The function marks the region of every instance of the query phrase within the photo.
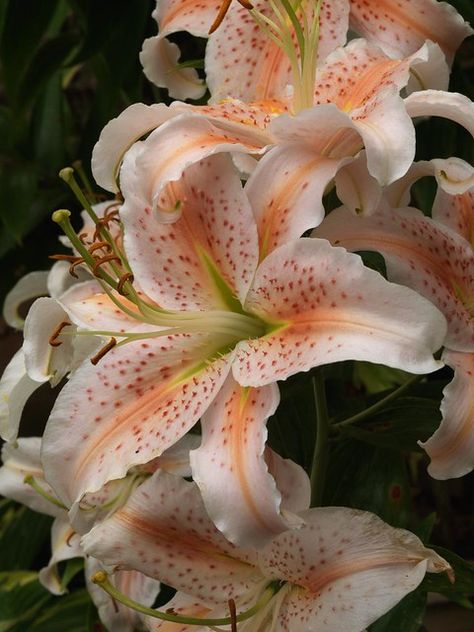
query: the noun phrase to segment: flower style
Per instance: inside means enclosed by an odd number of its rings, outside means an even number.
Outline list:
[[[143,197],[129,196],[121,211],[127,260],[141,294],[128,285],[128,298],[98,292],[95,282],[77,285],[61,296],[61,304],[72,322],[87,334],[111,336],[118,343],[94,366],[86,362],[76,371],[58,397],[44,434],[43,456],[46,478],[64,505],[79,502],[85,493],[98,490],[109,480],[124,477],[130,467],[150,461],[175,443],[203,416],[204,443],[193,460],[193,472],[198,479],[211,514],[232,540],[264,537],[288,527],[288,521],[281,515],[279,494],[264,460],[265,422],[279,401],[274,382],[315,366],[347,359],[369,360],[423,374],[439,367],[432,355],[445,336],[445,320],[432,305],[408,289],[389,284],[380,275],[364,267],[360,259],[317,239],[298,239],[281,246],[259,263],[257,224],[235,168],[227,156],[218,155],[190,167],[169,192],[169,205],[182,204],[181,218],[173,224],[157,223]],[[230,491],[228,502],[214,503],[212,499],[221,476]],[[134,171],[123,166],[123,187],[133,186]],[[248,517],[249,533],[239,533],[239,513]],[[231,518],[217,517],[218,504]],[[81,437],[80,444],[70,442],[70,435]],[[259,501],[265,487],[266,501]],[[208,458],[206,469],[199,465]],[[214,399],[215,407],[206,412]]]
[[[318,58],[319,65],[336,46],[345,45],[348,27],[379,47],[391,57],[398,58],[411,55],[428,39],[440,45],[450,64],[458,45],[473,31],[452,6],[436,0],[383,0],[339,0],[330,2],[322,1]],[[214,102],[230,97],[249,101],[282,97],[291,76],[291,67],[282,55],[278,45],[261,30],[257,29],[253,16],[257,10],[266,17],[273,17],[269,4],[263,0],[257,0],[251,3],[255,10],[249,12],[245,2],[231,3],[221,25],[210,35],[206,53],[205,67],[208,85]],[[197,4],[184,0],[158,0],[153,16],[158,22],[159,34],[146,40],[140,57],[147,77],[159,86],[168,88],[171,96],[178,99],[200,98],[206,89],[194,69],[178,65],[179,49],[165,38],[178,31],[187,31],[198,37],[207,37],[222,5],[228,4],[220,0],[206,0]],[[310,18],[315,3],[304,2],[305,11]],[[285,2],[275,2],[281,12],[285,12]]]
[[[132,568],[174,586],[179,592],[167,606],[177,613],[206,619],[226,616],[228,599],[233,599],[238,609],[247,609],[256,602],[261,606],[253,617],[238,626],[243,631],[264,632],[290,630],[326,630],[359,632],[386,612],[420,583],[426,572],[449,572],[450,566],[435,553],[427,548],[410,532],[390,527],[372,513],[336,507],[314,508],[300,514],[305,523],[300,529],[288,531],[276,536],[260,551],[235,547],[225,540],[206,514],[197,485],[160,471],[137,489],[125,506],[110,518],[94,528],[83,539],[84,550],[107,563],[122,568]],[[206,628],[161,622],[156,624],[148,616],[146,622],[150,630],[189,632]],[[268,594],[265,606],[261,596]]]
[[[454,379],[446,388],[441,406],[442,420],[440,427],[428,441],[422,444],[431,459],[429,473],[436,478],[445,479],[464,475],[474,468],[473,402],[474,314],[474,251],[471,240],[474,213],[472,177],[473,168],[457,158],[416,163],[406,176],[387,190],[385,199],[375,213],[367,217],[358,217],[345,208],[334,210],[314,233],[350,250],[376,250],[384,256],[389,278],[414,289],[437,305],[447,318],[448,329],[443,360],[456,371]],[[435,175],[438,182],[438,190],[433,207],[433,219],[429,219],[413,208],[391,208],[408,203],[411,184],[425,175]]]

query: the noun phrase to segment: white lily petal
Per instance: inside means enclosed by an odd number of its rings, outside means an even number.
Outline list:
[[[8,325],[16,329],[23,329],[24,324],[24,320],[20,315],[18,311],[19,307],[25,302],[42,295],[48,294],[47,280],[49,275],[48,271],[34,271],[23,276],[6,296],[3,308],[3,316]]]

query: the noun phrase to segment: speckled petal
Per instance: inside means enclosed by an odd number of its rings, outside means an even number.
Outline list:
[[[299,531],[290,531],[276,537],[259,555],[259,565],[268,577],[286,580],[294,584],[285,597],[280,609],[278,632],[306,632],[361,632],[418,586],[426,572],[441,572],[450,570],[449,564],[430,549],[426,549],[418,538],[408,531],[393,528],[373,514],[348,508],[326,507],[308,510],[301,515],[307,523]]]
[[[431,356],[442,344],[446,331],[446,323],[442,314],[427,301],[411,290],[389,283],[378,273],[365,267],[359,257],[352,255],[341,248],[334,248],[325,240],[299,239],[277,249],[263,261],[259,268],[245,305],[247,309],[273,325],[273,330],[262,338],[238,342],[233,369],[234,376],[241,385],[258,387],[319,365],[351,359],[371,361],[417,373],[432,372],[441,366]]]
[[[225,155],[215,155],[190,166],[179,180],[169,184],[160,196],[159,207],[174,209],[179,207],[180,216],[173,224],[166,224],[157,221],[149,206],[137,197],[128,200],[121,215],[125,229],[125,247],[134,275],[145,292],[164,308],[176,310],[229,309],[228,299],[216,281],[216,275],[227,288],[227,294],[244,300],[254,274],[258,260],[257,230],[250,206],[230,157]]]
[[[288,529],[289,523],[281,513],[281,495],[278,489],[278,482],[270,475],[264,457],[265,444],[267,436],[266,421],[275,411],[279,402],[278,387],[274,384],[258,389],[241,388],[230,375],[220,393],[203,416],[201,421],[203,437],[201,447],[191,453],[191,462],[194,480],[199,486],[207,512],[216,526],[229,540],[238,545],[259,548],[276,534]]]
[[[129,203],[134,204],[136,199],[150,208],[159,220],[165,222],[174,222],[179,216],[179,209],[169,208],[160,204],[164,187],[169,183],[179,180],[186,168],[214,154],[224,152],[262,153],[270,141],[269,135],[256,126],[226,121],[221,125],[219,121],[212,121],[197,113],[190,111],[163,125],[150,134],[147,140],[135,146],[136,151],[129,156],[123,167],[121,178],[123,193],[125,200],[123,211],[127,215]],[[175,142],[179,136],[179,143]]]
[[[207,364],[208,357],[212,357],[212,339],[203,335],[175,335],[134,342],[112,350],[95,366],[87,362],[78,369],[59,395],[45,430],[42,455],[46,478],[62,501],[69,506],[80,499],[85,493],[99,490],[107,481],[125,476],[130,467],[150,461],[176,442],[194,425],[217,393],[229,370],[229,355]]]
[[[158,471],[154,476],[137,489],[124,507],[107,520],[93,528],[82,540],[86,551],[107,563],[139,570],[176,588],[208,604],[223,602],[246,593],[261,582],[262,577],[252,564],[256,554],[235,547],[226,540],[213,524],[207,515],[197,486],[178,477]]]
[[[137,103],[128,107],[117,117],[108,122],[101,132],[99,139],[93,149],[91,166],[93,175],[98,185],[109,191],[115,193],[119,191],[118,178],[121,163],[124,155],[131,146],[143,136],[158,127],[166,121],[180,113],[178,107],[170,108],[163,104],[155,104],[148,106],[142,103]]]
[[[445,350],[442,360],[454,370],[454,379],[443,391],[444,396],[441,404],[442,422],[437,431],[424,443],[419,443],[426,451],[432,460],[427,470],[434,478],[443,480],[463,476],[474,469],[474,353],[462,353]]]
[[[448,322],[448,331],[445,343],[451,349],[462,351],[474,351],[474,322],[472,312],[472,298],[474,294],[474,253],[469,243],[448,228],[423,216],[421,212],[414,209],[385,210],[366,218],[356,217],[346,209],[341,208],[332,212],[315,232],[316,236],[325,238],[335,245],[341,245],[351,251],[371,250],[379,252],[384,256],[390,281],[409,286],[434,303],[445,316]]]
[[[457,49],[463,40],[472,33],[472,30],[459,14],[454,7],[446,2],[440,2],[436,0],[350,0],[350,25],[353,30],[382,47],[387,54],[394,57],[402,57],[410,54],[417,50],[427,39],[440,44],[450,64]]]
[[[249,12],[237,2],[233,2],[224,21],[216,32],[211,36],[206,49],[206,75],[213,102],[217,102],[229,96],[247,101],[272,98],[285,99],[288,84],[292,83],[291,67],[287,56],[255,22]],[[348,3],[344,0],[323,0],[320,17],[320,36],[318,52],[318,60],[320,64],[331,51],[345,43],[348,24]],[[272,17],[272,9],[265,0],[254,0],[253,6],[267,16]],[[314,7],[313,3],[306,3],[308,19],[312,18]]]
[[[165,604],[164,610],[171,609],[177,614],[192,617],[198,617],[200,618],[209,617],[218,618],[212,607],[207,606],[198,600],[181,592],[177,592],[173,598]],[[145,627],[149,632],[209,632],[209,627],[196,625],[178,624],[160,620],[144,616],[142,620]],[[223,616],[229,615],[226,612]]]

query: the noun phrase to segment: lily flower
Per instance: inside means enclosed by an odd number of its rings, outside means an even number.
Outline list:
[[[445,389],[441,405],[442,421],[440,427],[429,440],[421,444],[431,458],[428,470],[434,478],[444,479],[462,476],[474,469],[473,365],[474,351],[474,251],[471,240],[474,214],[472,176],[472,167],[457,159],[416,163],[405,178],[389,187],[380,209],[369,217],[358,217],[345,208],[334,210],[314,233],[315,237],[323,237],[350,250],[374,250],[384,255],[389,279],[411,287],[430,300],[444,313],[449,323],[442,360],[455,371],[454,379]],[[412,208],[391,208],[390,205],[407,203],[411,186],[418,178],[434,174],[438,182],[438,190],[433,207],[433,220]]]
[[[302,529],[283,532],[275,537],[260,551],[233,546],[219,532],[207,515],[197,485],[159,471],[135,491],[126,504],[109,519],[94,527],[82,540],[85,551],[108,564],[121,569],[134,569],[177,588],[178,594],[168,606],[174,612],[194,617],[194,624],[201,618],[208,620],[197,630],[203,630],[215,618],[225,616],[228,600],[234,600],[238,612],[253,605],[253,616],[239,626],[243,631],[312,630],[360,632],[390,609],[421,582],[426,572],[450,572],[449,564],[433,551],[424,547],[418,538],[409,532],[391,527],[371,513],[340,507],[312,508],[300,514],[304,522]],[[187,632],[197,627],[163,622],[153,624],[149,616],[145,621],[151,630]],[[92,578],[100,584],[104,574],[99,574]]]
[[[38,512],[55,517],[51,533],[51,545],[52,555],[48,565],[40,570],[38,578],[42,585],[53,594],[58,595],[67,592],[58,573],[58,563],[77,557],[84,557],[86,584],[92,599],[98,609],[100,619],[109,630],[119,630],[123,632],[133,632],[140,623],[140,617],[132,610],[114,602],[108,595],[90,580],[91,575],[102,567],[99,561],[85,554],[80,541],[80,533],[85,533],[95,524],[109,516],[124,504],[132,491],[159,468],[179,476],[190,476],[189,452],[200,441],[196,435],[188,435],[160,458],[121,480],[109,482],[99,493],[87,495],[84,499],[80,515],[68,515],[66,507],[58,500],[45,480],[40,457],[41,438],[37,437],[20,438],[16,447],[4,445],[2,451],[3,465],[0,469],[0,494],[23,504]],[[148,606],[152,605],[160,589],[160,582],[137,571],[120,571],[114,574],[113,582],[116,588],[133,599],[138,599]]]
[[[207,89],[193,68],[178,62],[180,53],[178,47],[165,38],[178,31],[187,31],[197,37],[209,37],[206,51],[205,68],[208,85],[214,102],[230,97],[249,101],[281,97],[291,77],[291,68],[278,46],[263,30],[257,29],[254,17],[257,12],[269,19],[273,17],[269,3],[264,0],[256,0],[252,3],[209,0],[191,6],[186,0],[158,0],[153,15],[159,27],[158,35],[145,40],[140,57],[147,78],[158,86],[167,88],[171,96],[178,99],[201,98]],[[317,60],[319,65],[337,47],[345,44],[349,23],[352,30],[381,48],[389,57],[400,58],[413,54],[428,39],[440,45],[450,65],[459,44],[473,31],[451,4],[434,0],[386,0],[382,3],[378,0],[325,0],[321,5],[320,40]],[[304,2],[304,10],[310,20],[316,3]],[[286,2],[276,2],[277,7],[284,13]],[[219,28],[215,28],[218,15],[220,20]],[[224,17],[220,10],[227,7]],[[295,33],[289,29],[289,37]]]
[[[419,373],[436,370],[440,364],[431,357],[445,336],[445,322],[438,310],[411,290],[387,283],[380,275],[363,267],[360,258],[333,247],[323,240],[296,239],[276,249],[259,263],[258,225],[230,157],[218,154],[189,168],[169,193],[168,206],[182,205],[181,219],[172,224],[158,223],[140,195],[129,196],[121,211],[126,259],[141,294],[128,282],[125,299],[115,291],[99,292],[89,285],[72,287],[61,299],[61,304],[80,335],[105,336],[109,341],[95,366],[86,361],[72,376],[57,399],[45,431],[42,454],[47,480],[63,503],[69,506],[80,501],[85,493],[97,491],[109,480],[122,478],[132,466],[149,462],[177,441],[202,417],[205,425],[202,451],[193,462],[193,474],[205,481],[201,488],[215,520],[212,483],[225,478],[234,502],[234,516],[227,521],[229,538],[239,539],[239,512],[248,516],[253,533],[241,537],[257,538],[289,525],[281,514],[280,496],[263,456],[264,424],[279,400],[273,383],[316,366],[348,359],[368,360]],[[258,471],[258,493],[266,486],[268,502],[256,503],[248,473]],[[81,248],[64,214],[57,215],[70,238]],[[133,187],[134,171],[124,169],[124,187]],[[213,455],[205,469],[199,465],[204,455]],[[220,465],[231,457],[228,471]],[[82,438],[79,443],[70,441],[71,436]]]

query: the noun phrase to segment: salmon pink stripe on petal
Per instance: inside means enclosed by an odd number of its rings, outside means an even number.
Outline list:
[[[440,572],[450,570],[449,564],[434,552],[424,547],[419,539],[408,531],[393,528],[373,514],[348,508],[327,507],[308,510],[301,514],[306,523],[299,531],[289,531],[278,536],[259,553],[259,566],[267,577],[289,581],[295,586],[288,591],[280,609],[278,630],[314,632],[361,632],[418,586],[426,572]]]
[[[275,148],[262,158],[247,183],[245,190],[252,205],[259,231],[260,251],[260,259],[264,259],[274,249],[292,239],[298,238],[307,230],[320,224],[324,217],[324,208],[322,200],[327,186],[331,182],[340,166],[348,162],[350,158],[335,159],[318,154],[314,149],[306,146],[288,143]]]
[[[393,57],[404,57],[414,52],[427,40],[433,41],[440,45],[450,64],[457,49],[463,40],[472,33],[472,30],[459,14],[454,7],[447,3],[436,0],[350,0],[350,24],[352,29],[366,38],[376,43],[388,54]]]
[[[426,451],[432,460],[427,470],[434,478],[443,480],[463,476],[474,469],[474,353],[462,353],[446,350],[443,355],[443,359],[454,371],[454,379],[443,391],[444,396],[441,404],[442,422],[437,431],[424,443],[419,443]]]
[[[136,319],[128,315],[117,306],[108,295],[99,288],[95,282],[91,281],[74,285],[61,296],[59,302],[63,306],[72,322],[82,329],[113,331],[120,333],[136,330],[148,331],[150,327],[139,320],[141,314],[135,304],[129,301],[124,297],[117,294],[115,295],[125,307],[138,317]]]
[[[92,599],[98,611],[99,617],[106,629],[115,632],[133,632],[142,628],[141,623],[142,618],[140,614],[114,600],[99,586],[93,583],[90,579],[94,573],[102,569],[101,562],[91,557],[86,557],[84,570],[87,588]],[[152,606],[160,590],[160,582],[135,571],[117,571],[110,578],[111,582],[125,595],[147,607]]]
[[[108,122],[101,132],[99,139],[93,149],[91,165],[93,175],[98,185],[105,189],[114,193],[119,192],[118,179],[120,165],[124,155],[133,144],[143,136],[158,127],[166,121],[180,113],[180,103],[170,107],[163,104],[155,104],[148,106],[142,103],[137,103],[128,107],[117,117]]]
[[[266,421],[275,411],[279,402],[278,387],[274,384],[258,389],[243,388],[229,376],[221,391],[201,420],[203,436],[201,447],[191,453],[192,477],[199,486],[207,512],[218,529],[231,541],[241,546],[260,547],[275,535],[287,529],[289,525],[280,512],[281,497],[274,479],[269,473],[264,458],[265,445],[267,436]]]
[[[224,538],[211,521],[206,512],[197,486],[181,478],[159,471],[137,489],[131,496],[124,507],[107,520],[94,528],[82,539],[86,552],[100,559],[107,564],[119,565],[123,568],[132,568],[164,582],[208,604],[227,602],[231,598],[239,597],[258,585],[262,578],[252,564],[255,558],[255,553],[236,548]]]
[[[205,65],[207,79],[213,102],[229,97],[250,101],[273,98],[285,100],[287,96],[287,87],[293,80],[289,59],[285,54],[256,23],[249,12],[237,2],[233,2],[223,23],[211,37],[207,45]],[[344,0],[325,0],[322,4],[320,16],[320,35],[318,51],[318,59],[320,63],[337,47],[345,43],[348,24],[348,3]],[[261,13],[272,18],[274,13],[266,0],[256,0],[251,4]],[[306,2],[302,5],[307,7],[306,14],[309,20],[313,19],[315,3]]]
[[[332,212],[315,232],[316,236],[328,239],[335,245],[341,245],[352,251],[370,250],[379,252],[384,256],[390,280],[409,286],[434,303],[444,314],[448,322],[448,331],[445,343],[451,349],[462,351],[474,351],[474,322],[472,308],[474,292],[474,252],[469,243],[448,228],[426,217],[414,209],[385,210],[366,218],[357,218],[343,207]]]
[[[125,230],[125,246],[131,267],[141,287],[164,308],[178,310],[223,309],[230,307],[215,280],[216,274],[227,286],[230,294],[244,300],[255,271],[258,260],[257,230],[250,206],[230,157],[225,155],[215,155],[189,167],[178,181],[169,184],[162,192],[159,203],[161,207],[175,208],[179,206],[180,218],[172,224],[159,223],[148,206],[137,198],[128,201],[122,213]]]
[[[112,350],[95,367],[88,363],[79,368],[59,395],[45,430],[42,456],[46,478],[66,506],[79,501],[85,493],[99,490],[107,481],[125,476],[130,467],[150,461],[176,442],[194,425],[217,393],[227,374],[230,360],[228,356],[204,365],[211,339],[203,335],[171,335],[140,342],[133,342]],[[71,435],[80,439],[80,443],[71,442]]]
[[[125,210],[129,196],[135,196],[144,201],[153,211],[157,211],[161,221],[175,221],[179,215],[178,210],[160,206],[160,201],[163,188],[170,182],[179,180],[187,167],[214,154],[224,152],[262,153],[269,140],[268,134],[252,126],[226,124],[226,129],[220,129],[218,125],[195,113],[188,113],[180,116],[162,126],[150,134],[133,155],[133,160],[127,161],[126,168],[136,175],[127,176],[123,186],[123,193],[126,201]],[[179,137],[179,144],[175,141]]]
[[[411,290],[387,282],[378,273],[365,267],[359,257],[350,254],[341,248],[333,248],[326,240],[312,239],[299,239],[277,249],[261,263],[244,307],[269,323],[273,323],[273,331],[258,339],[238,342],[233,369],[234,376],[241,385],[258,387],[319,365],[351,359],[381,363],[415,373],[435,371],[440,365],[431,356],[442,344],[447,328],[442,314],[427,301]]]

